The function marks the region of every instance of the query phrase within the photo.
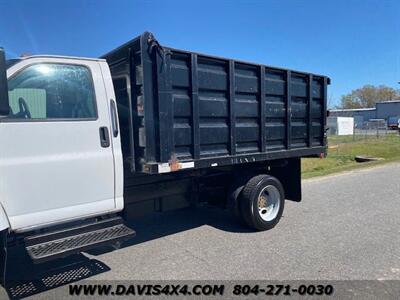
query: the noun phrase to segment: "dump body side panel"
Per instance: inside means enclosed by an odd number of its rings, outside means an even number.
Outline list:
[[[319,155],[325,151],[326,90],[329,79],[324,76],[215,57],[160,46],[150,33],[145,34],[118,50],[120,55],[106,55],[113,73],[116,57],[125,53],[125,64],[130,64],[132,114],[133,122],[131,133],[138,142],[135,146],[132,170],[148,173],[158,173],[174,171],[184,168],[200,168],[284,158]]]

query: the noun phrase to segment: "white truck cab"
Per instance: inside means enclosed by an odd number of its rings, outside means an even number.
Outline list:
[[[115,96],[109,69],[106,60],[55,56],[36,56],[26,57],[6,63],[4,59],[4,52],[0,51],[1,82],[0,87],[0,134],[2,142],[0,149],[0,222],[1,244],[0,263],[4,270],[6,263],[7,239],[13,236],[23,236],[28,253],[35,262],[45,261],[99,245],[120,242],[135,236],[135,232],[124,225],[121,218],[115,215],[124,208],[123,195],[123,166]],[[53,227],[61,224],[70,224],[63,228]],[[43,231],[42,228],[57,228]]]
[[[118,126],[112,119],[117,118],[114,101],[115,97],[109,69],[105,60],[48,56],[33,56],[22,59],[7,70],[10,112],[8,116],[1,119],[0,132],[2,143],[0,150],[0,174],[8,174],[1,179],[0,193],[3,209],[7,213],[10,229],[17,232],[25,231],[75,219],[120,211],[123,207],[123,182],[122,159],[119,135],[114,135],[112,126]]]

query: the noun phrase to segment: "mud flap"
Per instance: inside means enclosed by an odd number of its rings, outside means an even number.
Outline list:
[[[286,199],[298,202],[302,201],[301,182],[301,158],[293,158],[291,159],[287,159],[283,164],[275,166],[271,166],[271,170],[270,174],[278,179],[282,184],[284,188],[285,194]]]

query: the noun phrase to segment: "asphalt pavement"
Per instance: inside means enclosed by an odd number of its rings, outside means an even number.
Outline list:
[[[261,279],[276,280],[400,280],[400,163],[386,165],[303,181],[303,202],[287,201],[281,222],[273,229],[265,232],[253,232],[242,226],[227,212],[217,208],[198,208],[194,210],[187,209],[149,216],[130,223],[137,233],[136,239],[114,252],[109,248],[83,255],[78,255],[48,264],[35,266],[17,249],[11,253],[12,268],[9,272],[12,279],[20,280],[19,284],[29,285],[29,279],[56,278],[58,273],[78,272],[86,268],[91,280],[225,280]],[[55,290],[37,294],[42,296]]]

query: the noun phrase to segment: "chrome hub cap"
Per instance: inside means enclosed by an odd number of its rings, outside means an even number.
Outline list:
[[[280,195],[279,191],[276,187],[272,185],[267,185],[269,186],[264,187],[260,193],[258,197],[258,212],[260,217],[265,221],[270,221],[274,219],[275,219],[278,214],[280,205]]]

